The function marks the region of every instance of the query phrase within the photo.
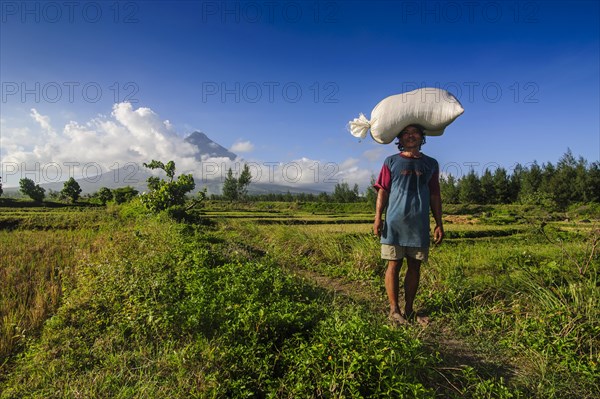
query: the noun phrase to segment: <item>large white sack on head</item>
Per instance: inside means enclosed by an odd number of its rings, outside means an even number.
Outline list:
[[[393,141],[406,126],[413,124],[421,125],[425,130],[426,136],[438,136],[443,134],[445,128],[464,112],[462,105],[452,94],[445,90],[436,88],[423,88],[387,97],[377,104],[372,111],[370,121],[362,114],[349,123],[349,130],[354,137],[365,138],[369,129],[374,140],[382,144],[387,144]]]

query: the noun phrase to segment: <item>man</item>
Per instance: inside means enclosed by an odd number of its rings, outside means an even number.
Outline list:
[[[425,142],[424,129],[418,125],[409,125],[400,132],[397,143],[400,152],[386,158],[377,181],[374,186],[378,192],[373,232],[381,239],[381,247],[382,258],[388,261],[385,277],[385,285],[390,305],[390,321],[401,324],[416,320],[423,324],[427,324],[427,318],[416,315],[413,305],[419,283],[421,263],[427,260],[430,240],[429,210],[431,209],[436,225],[434,231],[434,243],[441,244],[444,234],[442,219],[442,206],[439,182],[439,170],[438,161],[420,152],[421,147]],[[398,305],[399,285],[399,272],[403,262],[403,258],[407,258],[407,270],[404,281],[405,306],[403,315]],[[387,208],[386,217],[382,220],[383,211]]]

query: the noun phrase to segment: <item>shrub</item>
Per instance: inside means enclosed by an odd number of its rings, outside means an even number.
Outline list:
[[[185,201],[185,195],[196,187],[192,174],[182,174],[174,181],[175,169],[175,162],[169,161],[166,165],[159,161],[153,160],[148,164],[144,163],[144,166],[151,169],[161,169],[166,173],[168,180],[159,179],[158,177],[152,176],[147,179],[149,191],[151,192],[145,193],[141,196],[142,203],[150,210],[156,213],[178,205],[183,205]]]

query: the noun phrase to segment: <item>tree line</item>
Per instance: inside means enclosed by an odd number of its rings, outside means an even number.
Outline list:
[[[539,205],[549,209],[564,209],[570,204],[595,202],[600,204],[600,161],[589,163],[582,157],[575,158],[569,148],[555,165],[550,162],[540,165],[535,161],[527,166],[517,164],[510,173],[504,168],[500,167],[494,170],[486,169],[480,177],[473,170],[458,179],[452,175],[441,175],[440,180],[440,188],[444,203],[459,204],[504,204],[519,203]],[[367,202],[375,206],[377,194],[374,188],[375,176],[372,176],[371,181],[365,192],[360,193],[357,183],[351,188],[347,182],[337,183],[332,193],[322,192],[318,194],[308,193],[271,193],[248,195],[245,189],[243,197],[234,193],[239,184],[232,176],[230,170],[224,184],[222,196],[212,194],[211,199],[262,201],[339,202],[343,203],[356,202]],[[248,172],[242,180],[245,188],[252,179]]]
[[[228,175],[224,182],[222,194],[211,194],[210,200],[227,200],[232,201],[239,200],[253,202],[263,201],[272,202],[337,202],[341,203],[364,202],[365,198],[360,193],[357,183],[351,189],[348,183],[344,182],[336,184],[332,193],[325,192],[321,192],[317,194],[300,192],[301,193],[281,192],[272,192],[257,194],[248,194],[248,187],[251,181],[251,175],[248,173],[249,179],[243,178],[243,174],[237,179],[228,173]],[[238,189],[242,186],[243,190]]]
[[[589,163],[580,156],[577,160],[569,149],[559,160],[555,166],[550,162],[539,165],[536,161],[528,166],[516,165],[511,174],[501,167],[493,171],[486,169],[480,177],[472,170],[458,180],[453,175],[442,176],[440,180],[442,198],[445,203],[504,204],[517,203],[534,204],[554,209],[564,209],[570,204],[580,202],[593,202],[600,203],[600,161]]]
[[[586,203],[593,202],[600,203],[600,161],[589,163],[582,157],[576,159],[569,148],[554,166],[551,162],[540,165],[535,161],[528,166],[516,165],[510,175],[505,168],[500,167],[492,171],[487,168],[480,177],[473,170],[458,179],[451,175],[442,175],[439,180],[443,203],[490,204],[502,204],[519,203],[540,205],[550,209],[564,209],[570,204],[579,202]],[[239,176],[235,178],[230,168],[224,182],[221,195],[211,195],[212,200],[244,201],[331,202],[345,203],[356,202],[368,202],[374,206],[377,194],[373,186],[376,177],[371,177],[371,183],[364,193],[360,193],[357,183],[351,188],[347,182],[336,183],[333,192],[309,193],[280,193],[248,194],[248,188],[252,180],[249,168],[245,165]],[[185,194],[193,190],[195,184],[191,175],[182,175],[174,179],[175,166],[172,160],[166,164],[154,160],[149,164],[143,164],[151,169],[163,169],[166,173],[169,180],[164,181],[155,177],[148,178],[149,193],[143,198],[145,204],[152,208],[163,208],[175,205],[181,205]],[[89,197],[105,205],[109,200],[118,203],[127,202],[138,195],[138,191],[131,187],[111,189],[104,187]],[[50,194],[60,199],[75,202],[80,198],[81,189],[76,181],[72,178],[64,183],[63,191]],[[20,188],[22,193],[39,202],[45,199],[45,190],[30,179],[20,179]],[[2,188],[0,179],[0,196]]]

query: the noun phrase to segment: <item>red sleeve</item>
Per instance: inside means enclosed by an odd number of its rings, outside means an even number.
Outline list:
[[[385,164],[384,164],[381,170],[378,178],[375,184],[374,183],[374,188],[378,191],[379,189],[383,189],[387,192],[389,193],[391,188],[391,174],[389,169],[387,165]]]
[[[430,195],[435,195],[439,196],[441,195],[440,191],[439,176],[439,170],[437,170],[433,175],[430,180],[428,184],[430,192]]]

